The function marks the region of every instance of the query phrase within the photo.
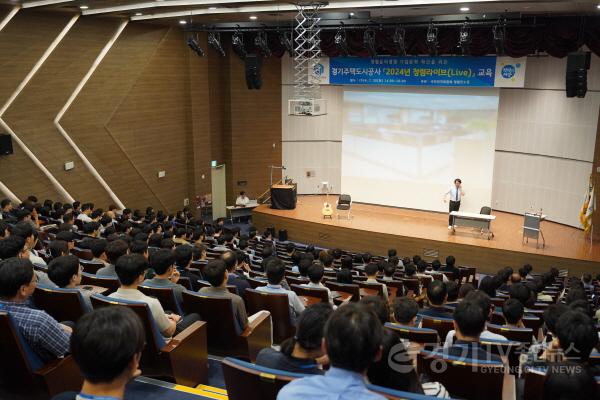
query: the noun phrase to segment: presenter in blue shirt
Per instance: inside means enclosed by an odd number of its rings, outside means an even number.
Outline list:
[[[461,199],[465,194],[464,190],[462,188],[462,180],[458,178],[454,180],[454,184],[444,195],[444,202],[447,202],[449,197],[449,214],[453,211],[459,211],[460,207]],[[449,224],[448,229],[451,230],[453,226],[453,217],[449,215]]]

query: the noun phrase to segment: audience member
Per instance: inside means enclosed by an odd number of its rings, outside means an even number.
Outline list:
[[[48,275],[51,281],[60,288],[74,289],[78,290],[82,297],[86,311],[92,310],[93,307],[90,298],[93,292],[79,286],[81,283],[83,268],[80,264],[78,257],[71,255],[66,255],[55,258],[48,264]]]
[[[119,258],[127,253],[129,249],[127,242],[120,240],[113,240],[107,244],[105,251],[106,256],[108,264],[104,267],[99,269],[95,275],[101,276],[112,277],[117,277],[118,275],[116,271],[115,266]]]
[[[304,311],[305,307],[304,305],[298,297],[295,292],[282,288],[282,282],[284,279],[285,270],[283,262],[278,259],[273,259],[267,266],[266,271],[268,282],[267,286],[260,286],[256,288],[257,291],[269,293],[283,293],[288,295],[290,310],[290,316],[292,324],[295,325],[298,316]]]
[[[146,286],[172,289],[176,300],[181,309],[183,302],[182,294],[185,289],[185,287],[179,284],[180,272],[174,267],[175,258],[170,250],[164,249],[157,249],[149,258],[149,267],[152,268],[155,274],[153,278],[144,280],[141,285]],[[178,310],[169,310],[175,312]]]
[[[425,316],[435,318],[446,318],[451,319],[453,314],[444,307],[447,297],[447,289],[446,285],[443,281],[433,280],[429,285],[427,289],[427,298],[429,302],[429,307],[419,312],[419,314]]]
[[[367,277],[366,283],[374,284],[382,286],[383,297],[386,302],[388,301],[388,292],[386,284],[378,282],[377,279],[378,268],[377,264],[373,263],[369,263],[369,264],[365,266],[364,270]]]

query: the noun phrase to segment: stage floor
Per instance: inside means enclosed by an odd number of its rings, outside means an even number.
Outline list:
[[[552,266],[571,269],[571,273],[585,271],[600,274],[600,242],[592,245],[582,230],[547,221],[542,222],[542,228],[546,241],[546,248],[536,248],[535,240],[523,245],[522,240],[523,216],[497,211],[491,213],[497,217],[491,224],[495,237],[488,241],[473,229],[458,227],[455,234],[448,230],[448,214],[356,203],[352,204],[351,220],[341,218],[323,219],[320,211],[326,196],[299,196],[296,210],[275,210],[266,205],[258,206],[253,213],[253,222],[259,228],[273,225],[278,229],[287,229],[290,240],[294,240],[353,251],[370,251],[376,254],[386,254],[388,248],[395,247],[401,255],[431,255],[428,259],[444,258],[449,254],[455,255],[460,264],[480,267],[483,271],[508,265],[519,268],[524,262],[531,262],[535,268],[536,264],[546,269]],[[334,204],[338,196],[330,196],[330,202]]]

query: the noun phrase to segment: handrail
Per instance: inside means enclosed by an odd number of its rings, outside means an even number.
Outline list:
[[[270,188],[271,190],[270,186],[267,190],[257,197],[257,202],[261,204],[266,204],[270,199]],[[283,179],[279,179],[275,184],[275,185],[283,183]],[[269,194],[268,196],[263,199],[264,196],[266,195]]]

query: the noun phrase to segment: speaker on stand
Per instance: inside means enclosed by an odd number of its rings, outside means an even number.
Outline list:
[[[566,96],[569,98],[575,97],[584,98],[587,91],[587,72],[590,68],[591,58],[591,52],[574,52],[569,54],[568,53],[566,76]]]
[[[262,58],[258,55],[254,54],[250,54],[245,57],[245,73],[247,88],[250,89],[260,89],[262,85],[261,70],[262,62]]]

